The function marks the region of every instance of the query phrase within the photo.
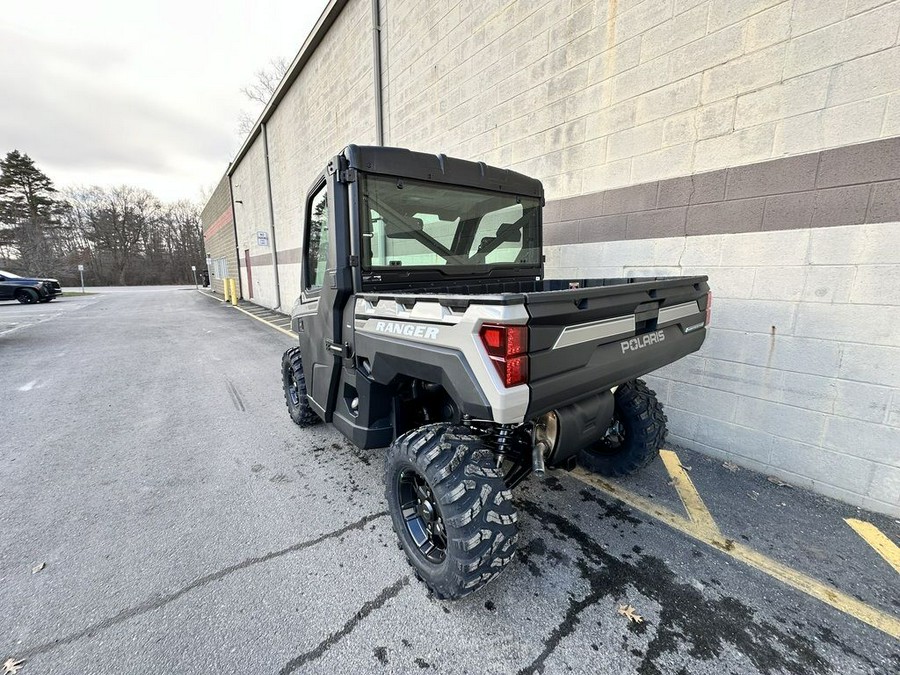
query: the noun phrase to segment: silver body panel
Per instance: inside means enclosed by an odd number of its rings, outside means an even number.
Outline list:
[[[527,324],[528,315],[523,304],[508,305],[471,303],[465,310],[457,311],[442,305],[436,297],[433,301],[419,296],[410,296],[407,302],[401,294],[372,303],[372,296],[356,298],[355,310],[355,330],[360,333],[447,348],[461,352],[476,378],[491,406],[493,421],[504,424],[518,424],[524,421],[529,399],[529,387],[525,384],[509,387],[505,386],[481,343],[479,332],[483,323],[521,325]],[[371,359],[376,355],[358,351],[357,356]]]

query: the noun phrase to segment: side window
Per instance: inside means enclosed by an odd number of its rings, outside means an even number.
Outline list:
[[[324,282],[328,256],[328,220],[327,187],[324,183],[316,192],[307,204],[308,246],[306,254],[306,286],[308,290],[316,290],[321,288]]]

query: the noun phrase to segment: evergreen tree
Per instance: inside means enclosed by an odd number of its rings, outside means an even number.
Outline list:
[[[34,274],[51,274],[57,257],[54,248],[54,232],[59,226],[59,217],[64,205],[55,199],[56,190],[49,177],[36,167],[32,158],[13,149],[0,162],[0,227],[3,233],[3,242],[13,249],[22,269]]]

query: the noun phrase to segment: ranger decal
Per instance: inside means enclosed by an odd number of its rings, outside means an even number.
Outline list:
[[[420,325],[387,321],[376,321],[375,330],[381,332],[405,336],[437,340],[439,333],[439,328],[432,326]]]

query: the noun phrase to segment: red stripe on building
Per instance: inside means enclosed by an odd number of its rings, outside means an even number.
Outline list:
[[[233,222],[233,208],[230,204],[227,209],[209,226],[204,233],[204,239],[207,241],[218,231],[224,226]]]

